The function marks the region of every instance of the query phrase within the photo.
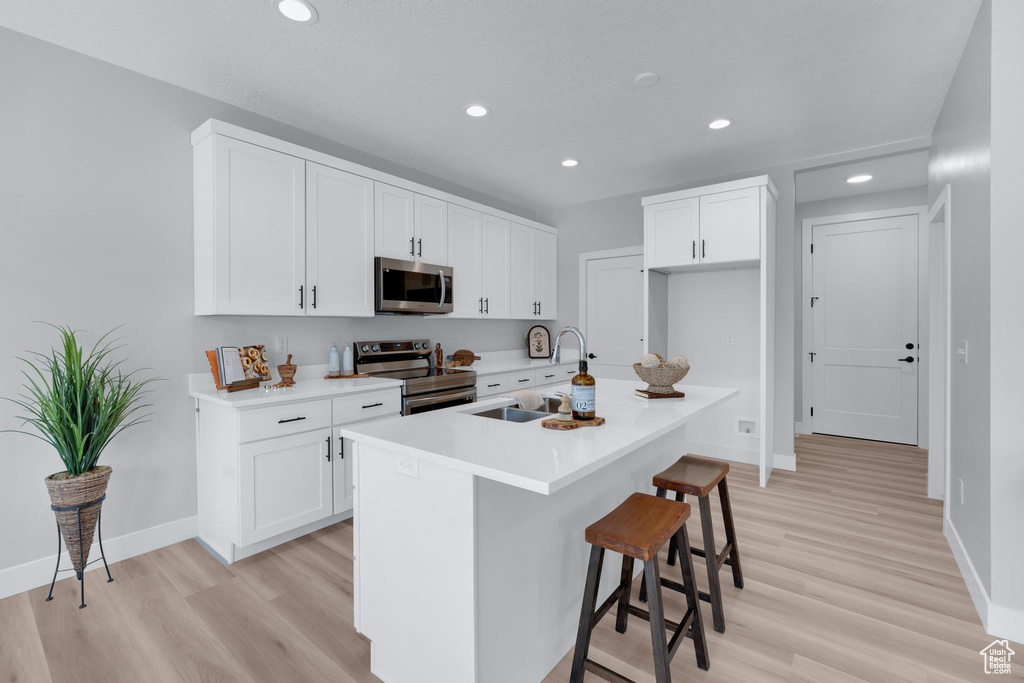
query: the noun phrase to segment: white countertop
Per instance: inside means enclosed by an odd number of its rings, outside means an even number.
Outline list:
[[[473,370],[480,376],[523,370],[542,369],[564,366],[578,366],[578,351],[571,354],[562,353],[561,360],[558,366],[553,366],[549,359],[530,359],[526,357],[510,358],[498,358],[494,359],[488,358],[488,354],[481,354],[481,361],[475,361],[472,365],[463,369]]]
[[[248,408],[275,405],[280,403],[327,398],[356,394],[381,389],[401,387],[401,381],[392,379],[370,378],[325,380],[322,375],[318,377],[296,378],[296,384],[288,388],[268,389],[265,385],[258,388],[231,393],[224,390],[217,390],[211,382],[191,382],[189,395],[194,398],[233,408]],[[204,373],[206,378],[210,380],[210,373]]]
[[[677,388],[687,393],[684,399],[645,400],[636,396],[634,390],[647,386],[643,382],[602,379],[597,382],[597,413],[608,421],[603,426],[564,431],[544,429],[540,420],[524,423],[513,423],[473,415],[494,407],[513,404],[508,398],[490,398],[471,405],[340,428],[343,436],[503,483],[543,494],[553,493],[682,425],[701,413],[738,395],[739,389],[681,385]],[[556,391],[569,391],[569,384],[541,388],[541,395],[553,396]]]

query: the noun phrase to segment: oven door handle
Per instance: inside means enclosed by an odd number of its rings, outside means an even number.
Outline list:
[[[443,308],[446,296],[446,283],[444,274],[443,270],[439,269],[438,273],[441,283],[441,290],[440,299],[438,305],[439,309]]]
[[[474,386],[455,392],[437,392],[426,396],[406,398],[404,401],[404,408],[409,409],[429,405],[468,398],[475,402],[477,394],[476,387]]]

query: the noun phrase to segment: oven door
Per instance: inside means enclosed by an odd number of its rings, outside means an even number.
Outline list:
[[[402,415],[411,415],[476,402],[477,392],[475,386],[467,389],[461,389],[407,397],[403,397],[402,408]]]
[[[375,280],[376,312],[383,314],[441,314],[453,312],[452,279],[453,271],[451,267],[423,263],[375,257]]]

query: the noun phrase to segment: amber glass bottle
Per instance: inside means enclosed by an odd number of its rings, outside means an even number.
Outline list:
[[[588,363],[582,359],[579,366],[579,372],[571,381],[572,413],[573,419],[590,420],[596,418],[596,379],[588,374]]]

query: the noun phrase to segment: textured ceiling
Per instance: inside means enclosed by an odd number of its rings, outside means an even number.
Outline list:
[[[976,13],[980,0],[561,0],[312,0],[321,18],[307,27],[285,21],[271,0],[4,0],[0,5],[1,25],[227,102],[527,207],[541,209],[665,186],[705,174],[709,176],[929,135]],[[637,88],[632,79],[644,70],[661,74],[660,84],[648,89]],[[479,101],[493,112],[483,119],[469,119],[461,109]],[[731,128],[713,133],[706,122],[721,115],[736,120]],[[565,156],[581,160],[574,170],[559,166]]]
[[[870,159],[801,172],[795,176],[795,198],[797,203],[816,201],[928,185],[928,151],[924,150],[910,153]],[[853,184],[846,182],[847,178],[861,174],[870,174],[873,178],[866,182]]]

